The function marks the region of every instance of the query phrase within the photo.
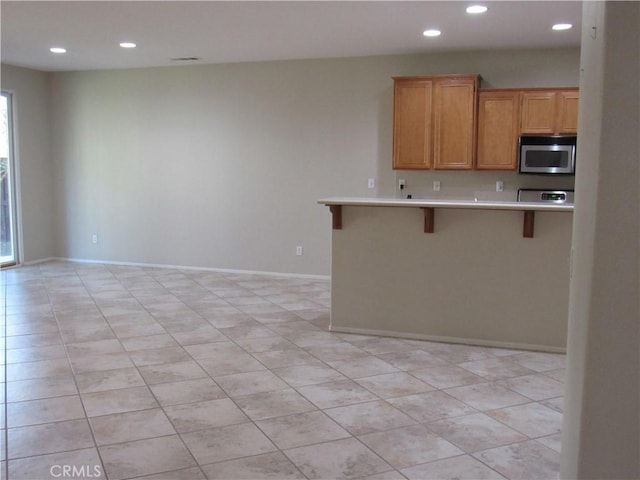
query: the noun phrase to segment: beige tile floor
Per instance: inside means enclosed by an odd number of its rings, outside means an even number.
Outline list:
[[[344,478],[393,479],[554,479],[558,473],[565,360],[561,355],[334,333],[328,332],[329,281],[185,270],[54,262],[2,272],[2,367],[1,467],[10,480],[61,478],[64,471],[77,478],[229,479]]]

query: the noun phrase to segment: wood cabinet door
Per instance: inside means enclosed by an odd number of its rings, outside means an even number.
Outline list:
[[[517,166],[518,135],[519,121],[520,92],[514,91],[498,91],[484,92],[480,91],[479,95],[478,118],[478,138],[476,168],[480,170],[515,170]]]
[[[557,94],[557,99],[558,103],[557,107],[556,132],[558,134],[577,134],[578,110],[579,91],[559,91]]]
[[[555,134],[556,112],[556,93],[552,91],[525,92],[522,93],[521,116],[521,123],[520,134],[551,135]]]
[[[431,169],[432,145],[431,133],[432,129],[432,98],[433,82],[429,80],[413,81],[396,80],[394,86],[394,120],[393,169]]]
[[[434,169],[471,169],[473,164],[475,144],[476,94],[478,78],[436,80],[434,91]]]

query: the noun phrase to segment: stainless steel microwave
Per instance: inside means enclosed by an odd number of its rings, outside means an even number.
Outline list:
[[[577,140],[577,136],[521,136],[519,142],[519,172],[531,174],[562,174],[571,175],[575,174],[576,144]]]

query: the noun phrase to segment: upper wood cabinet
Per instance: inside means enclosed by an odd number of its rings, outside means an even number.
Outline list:
[[[471,169],[473,165],[475,145],[476,105],[476,95],[479,77],[474,77],[436,80],[434,94],[434,169]]]
[[[479,80],[479,75],[448,75],[446,76],[412,77],[394,77],[394,116],[393,169],[472,169],[475,145],[476,92]]]
[[[579,94],[578,90],[572,90],[568,91],[561,91],[557,93],[558,106],[557,125],[557,134],[577,134],[578,112],[578,108]]]
[[[394,79],[394,126],[393,149],[393,169],[431,169],[432,149],[432,99],[433,81],[429,79]]]
[[[537,89],[523,91],[521,105],[521,123],[520,134],[549,135],[575,134],[577,131],[578,89],[549,90]]]
[[[479,91],[478,122],[478,130],[476,168],[480,170],[515,170],[517,166],[518,133],[520,120],[519,110],[520,104],[520,92],[512,90]]]

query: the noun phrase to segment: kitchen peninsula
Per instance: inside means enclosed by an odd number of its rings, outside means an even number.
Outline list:
[[[565,350],[567,327],[570,253],[573,205],[498,201],[450,200],[359,198],[344,197],[319,200],[332,211],[332,292],[331,331],[357,333],[561,352]]]

